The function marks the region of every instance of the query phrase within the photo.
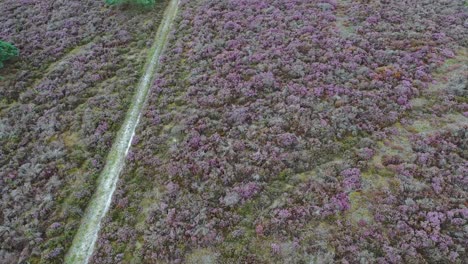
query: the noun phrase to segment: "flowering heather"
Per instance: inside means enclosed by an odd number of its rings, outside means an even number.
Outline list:
[[[178,17],[149,95],[108,215],[104,219],[91,263],[435,263],[463,263],[468,257],[468,151],[468,6],[461,0],[414,0],[410,1],[358,0],[181,0]],[[127,110],[167,1],[156,1],[154,9],[132,8],[128,5],[108,6],[104,0],[5,0],[0,2],[0,39],[19,47],[19,57],[8,61],[0,71],[0,239],[0,263],[62,263],[95,187],[97,178]]]
[[[13,43],[20,49],[20,57],[1,68],[0,94],[0,263],[63,263],[63,257],[69,246],[88,201],[94,190],[95,181],[117,130],[124,116],[146,58],[146,51],[157,29],[164,3],[151,11],[137,13],[105,7],[103,1],[6,0],[0,2],[0,39]]]
[[[382,1],[238,0],[234,1],[196,0],[184,1],[158,77],[155,81],[129,157],[129,163],[119,183],[111,210],[105,221],[93,259],[94,263],[160,262],[179,263],[326,263],[334,262],[351,263],[460,263],[467,258],[466,207],[467,158],[466,150],[466,78],[456,79],[436,71],[460,64],[459,58],[466,59],[468,11],[461,1]],[[467,69],[457,65],[458,76],[467,76]]]

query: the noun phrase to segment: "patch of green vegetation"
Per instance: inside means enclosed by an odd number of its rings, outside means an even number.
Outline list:
[[[212,264],[217,263],[218,254],[217,254],[209,249],[196,249],[189,255],[188,256],[186,260],[186,263],[191,264]]]
[[[460,59],[456,57],[454,58],[446,59],[443,64],[438,68],[435,71],[436,74],[445,74],[449,67],[454,65],[460,63]]]
[[[376,168],[375,166],[371,166],[368,170],[367,172],[362,173],[363,178],[371,179],[375,179],[379,177],[391,177],[395,176],[395,173],[392,171],[384,167],[382,167]]]
[[[350,219],[352,223],[357,224],[360,220],[364,220],[369,223],[373,221],[373,219],[372,215],[368,209],[368,203],[369,201],[365,195],[365,194],[359,191],[354,191],[349,194],[349,197],[351,206],[350,211],[347,215],[348,219]]]
[[[468,97],[464,96],[455,96],[455,100],[459,103],[461,104],[464,103],[468,103]]]
[[[411,99],[411,104],[415,110],[419,110],[424,109],[422,108],[426,106],[430,103],[429,102],[427,99],[423,98],[416,98],[412,100]]]
[[[19,51],[13,44],[6,42],[0,40],[0,68],[2,68],[4,64],[2,63],[13,58],[19,56]]]
[[[360,137],[356,136],[352,136],[350,135],[340,140],[341,146],[343,151],[352,149],[353,148],[357,145],[360,139]]]
[[[430,123],[429,120],[416,120],[411,127],[413,129],[418,133],[431,131],[432,130],[434,129]]]
[[[278,180],[283,181],[288,181],[286,180],[290,177],[289,176],[293,175],[293,171],[290,169],[286,169],[282,171],[278,174]]]

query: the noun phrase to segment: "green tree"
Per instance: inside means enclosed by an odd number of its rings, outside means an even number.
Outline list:
[[[9,43],[0,40],[0,68],[4,67],[3,66],[3,62],[19,55],[19,51],[16,47]]]

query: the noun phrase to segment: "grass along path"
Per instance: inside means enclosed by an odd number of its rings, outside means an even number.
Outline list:
[[[93,252],[100,228],[101,222],[109,209],[119,176],[124,166],[125,160],[138,124],[139,118],[156,70],[158,68],[159,60],[168,38],[169,33],[178,10],[179,0],[172,0],[169,3],[155,38],[153,46],[150,52],[149,60],[145,67],[144,74],[140,81],[135,95],[122,126],[108,155],[105,166],[98,179],[98,185],[92,198],[87,208],[79,229],[65,258],[65,263],[87,263]]]

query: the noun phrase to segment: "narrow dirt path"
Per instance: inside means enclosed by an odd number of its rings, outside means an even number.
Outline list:
[[[142,109],[154,76],[155,72],[158,67],[160,57],[167,41],[169,33],[178,10],[179,0],[171,0],[165,12],[164,17],[160,25],[157,33],[142,77],[137,88],[134,98],[107,158],[105,166],[99,177],[98,185],[92,199],[87,208],[81,224],[75,236],[72,244],[65,258],[65,263],[88,263],[93,251],[99,232],[102,219],[106,214],[111,203],[118,179],[122,169],[136,129]]]

